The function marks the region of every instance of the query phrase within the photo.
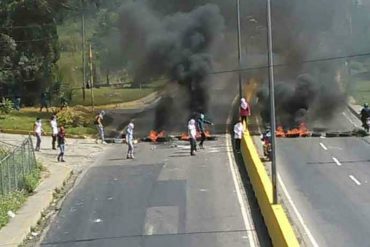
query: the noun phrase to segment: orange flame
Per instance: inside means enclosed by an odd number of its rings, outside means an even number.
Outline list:
[[[165,135],[165,131],[162,131],[158,133],[157,131],[151,130],[148,136],[148,137],[152,142],[156,142],[158,139],[159,138],[164,137]]]
[[[189,141],[189,137],[190,138],[188,134],[189,133],[185,133],[185,132],[181,134],[180,139],[181,140],[185,141]],[[212,137],[211,133],[209,133],[211,132],[207,130],[203,133],[205,133],[206,138]],[[196,136],[196,140],[200,140],[201,138],[201,132],[197,131]]]
[[[276,137],[286,137],[285,131],[284,130],[282,126],[278,126],[276,130]]]

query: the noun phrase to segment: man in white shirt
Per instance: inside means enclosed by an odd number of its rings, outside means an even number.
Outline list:
[[[196,150],[196,123],[194,119],[190,119],[188,123],[188,132],[190,144],[190,152],[191,156],[193,156],[195,155],[194,151]]]
[[[236,124],[234,126],[234,132],[235,148],[237,153],[240,153],[240,149],[241,141],[244,129],[244,126],[242,122],[241,117]]]
[[[57,138],[58,133],[57,120],[56,115],[53,115],[51,118],[50,123],[52,131],[52,149],[55,150],[56,150],[56,146],[55,146]]]
[[[126,132],[126,141],[128,145],[127,159],[134,159],[134,148],[133,141],[134,129],[134,125],[131,121],[127,127]]]
[[[44,132],[42,128],[41,118],[40,120],[39,116],[36,120],[36,122],[34,124],[34,131],[37,141],[36,139],[36,144],[35,151],[40,151],[41,139],[42,133]]]

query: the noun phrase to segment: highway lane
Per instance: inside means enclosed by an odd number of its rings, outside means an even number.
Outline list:
[[[250,220],[248,205],[241,206],[240,202],[241,198],[237,187],[234,183],[235,170],[231,169],[229,162],[230,149],[228,140],[223,136],[219,136],[217,141],[207,142],[207,149],[197,152],[197,156],[193,157],[189,156],[189,145],[185,142],[178,142],[156,145],[148,143],[139,143],[137,150],[137,160],[123,160],[124,154],[122,145],[113,145],[94,167],[90,168],[76,187],[67,197],[60,212],[54,221],[42,242],[41,246],[128,246],[189,247],[193,246],[216,247],[259,246],[253,224]]]
[[[298,138],[294,139],[282,138],[277,141],[277,153],[279,180],[278,188],[293,220],[298,228],[307,246],[369,246],[370,234],[370,185],[370,141],[369,137],[362,138],[358,137],[343,137],[339,138]],[[337,119],[328,126],[329,130],[344,131],[352,129],[355,125],[359,125],[359,120],[345,112],[345,114],[339,114]]]

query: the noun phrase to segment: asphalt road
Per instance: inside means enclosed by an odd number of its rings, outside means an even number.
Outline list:
[[[277,151],[278,189],[284,200],[284,204],[288,207],[289,213],[299,230],[304,241],[307,246],[370,246],[370,172],[369,168],[370,162],[370,137],[341,137],[339,138],[279,138],[277,142]],[[359,121],[347,111],[340,113],[336,119],[326,126],[329,130],[344,131],[353,129],[355,125],[360,125]]]
[[[46,246],[124,246],[133,247],[137,246],[164,247],[195,247],[258,246],[253,223],[250,222],[250,215],[243,218],[242,211],[229,162],[230,150],[223,134],[215,141],[208,141],[205,150],[198,151],[195,157],[190,157],[188,143],[178,141],[171,143],[161,144],[141,143],[137,145],[136,160],[124,160],[126,146],[113,145],[83,177],[77,186],[67,197],[60,212],[52,223],[41,245]],[[246,215],[250,214],[246,208]]]

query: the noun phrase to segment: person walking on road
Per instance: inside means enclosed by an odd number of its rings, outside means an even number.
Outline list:
[[[363,107],[360,113],[360,117],[361,119],[362,125],[365,129],[368,133],[369,131],[368,119],[370,118],[370,110],[368,104],[369,103],[364,103]]]
[[[194,119],[190,119],[188,123],[188,132],[190,144],[190,155],[193,156],[195,155],[196,147],[196,123]]]
[[[55,150],[56,150],[56,146],[55,146],[57,139],[58,132],[57,119],[56,115],[54,114],[51,118],[50,123],[52,131],[52,149]]]
[[[201,139],[199,145],[200,148],[203,149],[205,149],[204,148],[203,144],[206,138],[205,129],[205,124],[213,125],[213,123],[205,119],[205,118],[204,114],[200,114],[199,118],[197,119],[197,123],[199,131],[201,134]]]
[[[134,132],[134,125],[132,122],[128,124],[126,131],[126,141],[128,145],[127,157],[125,158],[130,159],[134,159],[134,143],[133,145],[134,136],[133,138]]]
[[[99,138],[101,139],[101,143],[104,144],[108,144],[105,142],[104,133],[104,127],[102,122],[104,117],[105,113],[106,112],[102,111],[95,117],[95,119],[94,123],[98,132],[97,137],[95,142],[98,143]]]
[[[237,153],[240,153],[240,149],[242,136],[244,131],[244,126],[241,119],[239,119],[239,120],[234,126],[234,135],[235,145],[235,149]]]
[[[57,135],[58,144],[59,150],[60,148],[60,153],[58,154],[57,161],[60,162],[65,162],[64,158],[65,150],[65,130],[63,126],[61,126],[59,131]]]
[[[36,144],[35,151],[40,151],[41,139],[42,133],[44,133],[44,131],[42,127],[42,123],[40,118],[38,117],[35,122],[34,125],[34,133],[36,137]]]
[[[240,109],[240,115],[242,122],[248,123],[248,118],[251,114],[250,106],[249,105],[245,98],[241,98]]]

